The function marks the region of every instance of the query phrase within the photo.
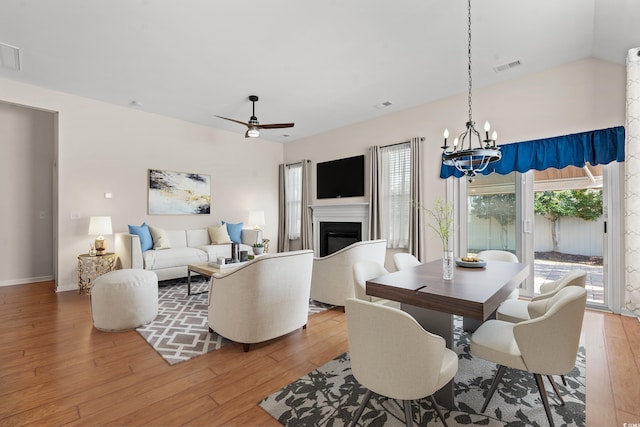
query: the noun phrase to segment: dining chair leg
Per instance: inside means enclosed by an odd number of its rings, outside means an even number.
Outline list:
[[[551,375],[547,375],[547,377],[553,388],[557,397],[561,403],[561,405],[562,407],[565,403],[560,393],[560,391],[556,383]]]
[[[495,376],[493,380],[488,393],[485,401],[480,412],[484,413],[497,387],[500,382],[503,375],[506,370],[506,366],[499,365]]]
[[[405,422],[407,426],[408,427],[412,427],[413,423],[412,418],[411,400],[405,400],[403,401],[405,416]]]
[[[565,376],[566,375],[561,375],[561,378],[564,386],[567,387],[567,382]]]
[[[555,427],[553,420],[551,411],[548,400],[543,381],[542,374],[534,374],[534,375],[544,407],[549,423],[550,427]]]
[[[434,396],[432,394],[429,398],[433,406],[436,411],[438,416],[442,422],[445,427],[449,427],[448,426],[440,409],[438,406],[438,405]]]
[[[351,424],[350,425],[351,427],[355,427],[356,426],[358,421],[370,399],[372,394],[372,390],[367,390],[362,403],[354,415],[354,417]]]

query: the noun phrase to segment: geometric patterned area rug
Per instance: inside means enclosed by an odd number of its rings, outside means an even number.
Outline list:
[[[170,281],[159,282],[159,303],[158,316],[150,323],[135,330],[166,360],[169,365],[173,365],[221,348],[231,342],[215,333],[210,333],[208,327],[208,293],[209,279],[202,276],[192,277],[191,289],[192,295],[187,297],[187,278]],[[309,309],[309,315],[331,308],[333,306],[314,302],[310,302]]]
[[[459,369],[454,379],[455,409],[451,411],[441,408],[448,426],[476,425],[497,426],[546,426],[548,422],[533,375],[518,370],[507,369],[501,384],[496,391],[485,413],[479,413],[496,370],[496,365],[471,355],[469,348],[469,334],[462,331],[460,319],[456,323],[456,349],[459,359]],[[366,391],[352,375],[348,355],[345,353],[259,402],[260,406],[284,426],[338,426],[349,425]],[[556,377],[565,405],[560,406],[551,386],[545,377],[545,385],[556,426],[585,426],[585,348],[581,345],[575,368],[566,376],[567,387]],[[374,393],[359,421],[358,426],[405,426],[405,420],[402,402],[380,396]],[[421,426],[441,423],[428,398],[412,402],[413,421]]]

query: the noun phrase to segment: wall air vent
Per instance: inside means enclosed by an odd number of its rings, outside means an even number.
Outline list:
[[[20,70],[20,61],[19,48],[2,43],[0,43],[0,67],[6,68],[18,71]]]
[[[511,62],[495,66],[494,69],[495,72],[502,72],[519,66],[523,64],[521,62],[520,60],[516,60]]]

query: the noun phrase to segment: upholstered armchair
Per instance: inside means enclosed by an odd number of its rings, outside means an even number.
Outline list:
[[[327,256],[319,258],[314,258],[311,288],[311,299],[320,302],[337,306],[344,306],[346,298],[355,298],[354,290],[353,265],[359,261],[374,261],[384,266],[386,253],[386,240],[370,240],[357,242]]]
[[[209,329],[226,338],[242,344],[245,351],[249,350],[250,344],[262,342],[287,334],[297,329],[306,327],[308,315],[311,278],[313,262],[313,251],[308,250],[264,255],[245,265],[227,274],[215,274],[211,279],[209,291]]]

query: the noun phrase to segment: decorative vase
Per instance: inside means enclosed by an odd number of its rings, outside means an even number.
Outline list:
[[[443,250],[443,279],[449,281],[453,279],[454,266],[453,251],[449,250]]]
[[[239,260],[239,244],[237,243],[232,242],[231,245],[231,255],[232,263],[237,263]]]
[[[254,255],[261,255],[264,251],[264,247],[253,247],[253,251]]]

